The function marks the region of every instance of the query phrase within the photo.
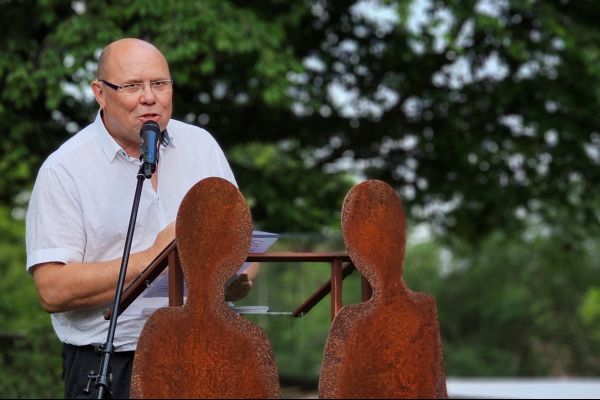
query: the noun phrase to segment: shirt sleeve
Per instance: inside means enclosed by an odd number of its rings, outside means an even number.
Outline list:
[[[228,180],[230,182],[237,187],[238,187],[235,177],[228,161],[223,151],[213,138],[215,145],[215,154],[218,167],[220,170],[218,176]]]
[[[26,266],[27,270],[40,263],[53,262],[65,263],[82,261],[85,248],[85,232],[81,208],[76,186],[70,174],[59,166],[54,168],[42,168],[38,175],[29,204],[26,220],[26,245],[27,259]]]

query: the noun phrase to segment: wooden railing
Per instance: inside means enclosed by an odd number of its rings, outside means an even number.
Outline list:
[[[300,317],[305,315],[326,296],[331,293],[331,319],[333,320],[343,305],[342,292],[343,280],[355,270],[349,256],[344,252],[275,252],[271,253],[250,253],[245,261],[250,262],[312,262],[331,263],[331,278],[325,282],[310,296],[292,312],[292,317]],[[176,242],[172,241],[124,291],[119,309],[119,315],[157,278],[168,265],[169,299],[169,306],[182,306],[184,301],[184,280],[177,251]],[[367,280],[361,277],[361,300],[366,302],[371,296],[371,288]],[[111,318],[111,309],[107,309],[104,316],[107,320]]]

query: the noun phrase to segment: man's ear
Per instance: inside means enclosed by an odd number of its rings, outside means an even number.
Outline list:
[[[92,90],[95,98],[99,105],[100,109],[103,109],[105,104],[105,100],[103,88],[101,82],[97,80],[94,80],[91,85]]]

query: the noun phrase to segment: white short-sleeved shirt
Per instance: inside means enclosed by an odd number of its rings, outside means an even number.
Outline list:
[[[38,174],[29,205],[26,222],[27,270],[40,263],[53,262],[94,262],[111,260],[122,257],[140,164],[139,160],[128,156],[107,131],[98,112],[95,121],[67,141],[44,162]],[[132,254],[151,247],[159,231],[175,219],[181,200],[190,188],[201,179],[213,176],[225,178],[237,186],[233,173],[221,149],[213,137],[206,130],[175,120],[170,120],[167,127],[170,143],[160,147],[157,191],[153,190],[149,180],[144,182],[131,249]],[[97,310],[73,311],[52,314],[52,324],[60,341],[75,345],[101,344],[106,341],[109,323],[103,317],[105,307]],[[120,315],[118,321],[114,344],[118,351],[134,350],[146,316]]]

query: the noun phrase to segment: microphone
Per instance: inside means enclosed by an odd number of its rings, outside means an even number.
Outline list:
[[[146,179],[150,179],[156,168],[159,156],[158,149],[158,144],[160,140],[161,133],[159,125],[155,121],[149,120],[143,123],[140,133],[141,138],[140,157],[140,161],[142,161],[142,166],[143,174]]]

